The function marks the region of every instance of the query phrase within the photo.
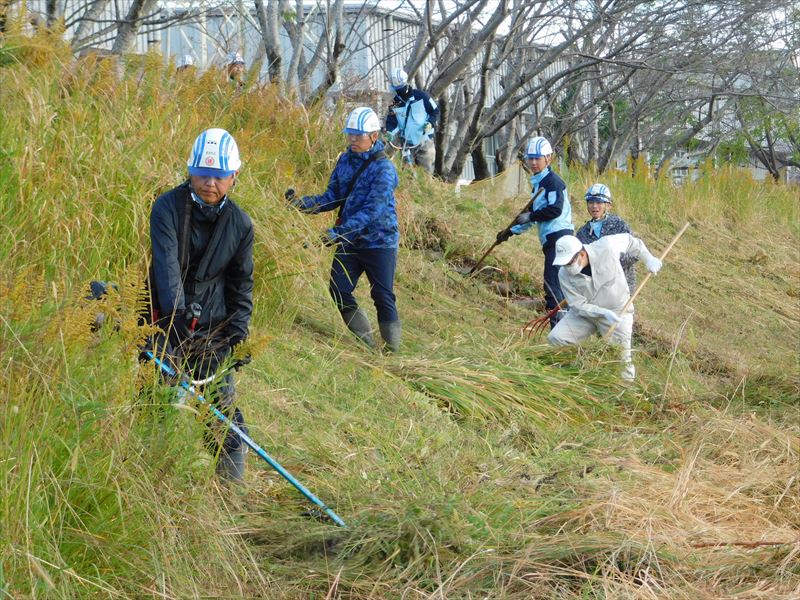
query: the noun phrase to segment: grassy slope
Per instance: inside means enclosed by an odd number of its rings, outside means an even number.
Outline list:
[[[495,279],[535,295],[542,258],[532,235],[499,247],[481,278],[465,280],[457,268],[478,256],[524,200],[471,189],[456,197],[450,187],[404,176],[398,198],[406,242],[398,269],[397,295],[405,330],[404,352],[392,358],[369,354],[349,337],[326,296],[329,251],[303,247],[330,218],[300,216],[282,207],[280,192],[291,183],[306,192],[321,189],[340,143],[337,127],[264,94],[233,97],[208,75],[198,84],[176,84],[154,66],[119,85],[104,66],[70,74],[52,61],[54,49],[40,40],[13,41],[2,52],[3,140],[10,140],[3,170],[2,312],[0,445],[10,450],[0,463],[0,589],[13,596],[247,596],[276,598],[347,597],[647,598],[794,597],[798,590],[797,546],[693,548],[695,544],[796,540],[798,535],[798,290],[798,211],[796,190],[750,182],[734,174],[718,172],[683,190],[620,174],[603,177],[619,199],[617,209],[657,252],[687,218],[695,223],[637,302],[639,385],[618,388],[612,354],[598,344],[555,352],[518,336],[532,312],[492,292]],[[230,496],[215,486],[192,411],[164,408],[168,393],[149,402],[135,391],[150,376],[132,358],[139,331],[131,315],[145,247],[149,199],[180,179],[181,158],[197,131],[213,123],[234,131],[246,162],[237,191],[257,225],[258,288],[253,340],[254,364],[239,375],[240,397],[254,437],[348,522],[347,532],[299,516],[307,503],[282,479],[251,457],[247,490]],[[93,276],[121,281],[120,331],[89,337],[85,325],[95,310],[79,302],[82,284]],[[593,178],[587,172],[565,173],[575,199]],[[363,284],[358,295],[374,316]],[[583,203],[575,200],[576,221],[583,217]]]

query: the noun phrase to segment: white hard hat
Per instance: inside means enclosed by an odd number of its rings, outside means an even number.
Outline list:
[[[379,131],[381,127],[379,118],[371,108],[367,107],[359,107],[350,112],[345,123],[344,133],[351,134],[362,134]]]
[[[583,245],[577,237],[569,235],[558,238],[555,247],[555,257],[552,264],[555,266],[567,265],[583,247]]]
[[[182,56],[178,59],[177,66],[178,68],[190,66],[194,65],[194,60],[192,55],[188,54]]]
[[[545,137],[535,137],[530,139],[527,145],[525,155],[526,158],[535,158],[552,155],[553,151],[551,144]]]
[[[229,65],[240,64],[245,64],[244,60],[239,52],[232,52],[227,55],[227,62]]]
[[[585,199],[586,201],[611,203],[611,194],[610,190],[606,185],[598,183],[594,183],[588,190],[585,195]]]
[[[407,73],[403,69],[398,67],[392,70],[389,75],[389,81],[392,88],[396,90],[403,87],[407,85]]]
[[[241,163],[238,147],[233,137],[226,130],[218,128],[211,128],[200,134],[195,141],[187,163],[189,175],[202,176],[228,177],[240,169]]]

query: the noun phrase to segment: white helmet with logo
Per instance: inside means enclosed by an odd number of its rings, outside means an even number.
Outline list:
[[[227,177],[236,173],[241,168],[241,162],[238,147],[233,137],[226,130],[218,128],[211,128],[200,134],[195,141],[187,163],[189,175],[202,176]]]
[[[606,185],[598,183],[594,183],[588,190],[585,195],[585,200],[588,202],[598,202],[611,203],[611,193],[609,189]]]
[[[389,75],[389,79],[390,85],[392,89],[397,90],[406,86],[407,84],[407,73],[403,69],[398,67],[392,70]]]
[[[577,237],[571,235],[567,235],[558,239],[555,246],[555,257],[552,264],[555,266],[566,265],[574,258],[576,254],[582,250],[583,245]]]
[[[345,123],[344,133],[349,134],[365,134],[381,130],[380,120],[374,111],[368,107],[358,107],[349,113]]]
[[[526,158],[536,158],[549,156],[554,152],[549,141],[543,137],[535,137],[530,139],[527,145],[525,155]]]

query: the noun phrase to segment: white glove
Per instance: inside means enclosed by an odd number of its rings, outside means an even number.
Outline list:
[[[621,322],[621,317],[611,310],[607,309],[600,308],[601,318],[609,325],[613,325],[613,324]]]
[[[662,261],[650,254],[645,260],[645,264],[647,269],[653,274],[657,274],[662,267]]]

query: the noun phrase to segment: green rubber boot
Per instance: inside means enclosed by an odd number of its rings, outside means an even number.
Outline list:
[[[349,329],[363,342],[374,350],[376,347],[368,317],[362,309],[357,309],[346,309],[341,311],[342,318]]]
[[[388,322],[379,322],[379,327],[381,335],[386,344],[387,351],[395,353],[398,352],[400,347],[402,329],[400,320],[396,321]]]

